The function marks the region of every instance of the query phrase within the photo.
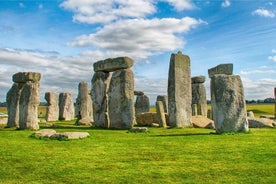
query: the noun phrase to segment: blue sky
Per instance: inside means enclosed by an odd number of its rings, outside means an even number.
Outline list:
[[[63,92],[72,92],[76,98],[78,82],[85,81],[90,82],[93,75],[93,62],[111,57],[128,56],[136,60],[133,69],[135,76],[135,89],[143,91],[149,96],[152,104],[154,103],[157,95],[166,93],[170,55],[179,51],[190,56],[192,76],[203,75],[207,77],[206,84],[207,92],[209,97],[209,88],[208,69],[222,63],[234,63],[234,74],[241,76],[247,99],[261,99],[274,96],[273,91],[276,84],[276,1],[229,0],[203,1],[175,0],[137,0],[133,1],[123,0],[50,0],[46,1],[26,0],[0,0],[0,101],[5,101],[6,94],[12,85],[11,75],[20,71],[34,71],[42,73],[41,86],[41,101],[44,101],[44,93],[48,91]]]

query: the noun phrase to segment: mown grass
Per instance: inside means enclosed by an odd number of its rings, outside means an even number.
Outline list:
[[[260,117],[262,115],[270,115],[274,116],[274,114],[275,104],[247,104],[247,111],[253,111],[253,112],[255,116],[256,117]]]
[[[0,127],[0,183],[275,183],[276,179],[275,173],[276,169],[276,146],[275,142],[276,136],[275,129],[251,129],[250,133],[236,134],[210,134],[213,130],[208,129],[178,128],[167,129],[163,128],[149,128],[149,133],[129,133],[125,130],[110,130],[85,127],[75,127],[73,122],[55,122],[60,128],[55,128],[58,132],[71,131],[88,131],[91,136],[87,139],[64,141],[40,139],[31,137],[33,131],[20,131],[9,128]],[[42,123],[40,128],[46,128]]]

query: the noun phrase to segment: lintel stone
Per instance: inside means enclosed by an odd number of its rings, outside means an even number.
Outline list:
[[[14,74],[12,78],[13,80],[13,82],[18,83],[26,83],[28,81],[36,82],[40,81],[41,77],[41,74],[36,72],[19,72],[15,74]]]
[[[209,78],[213,77],[214,75],[219,74],[232,75],[233,73],[233,64],[231,63],[227,63],[229,64],[222,64],[218,65],[215,67],[211,68],[208,70]]]
[[[97,61],[97,62],[93,64],[94,70],[96,72],[102,71],[103,72],[112,72],[118,70],[130,68],[133,66],[134,62],[131,58],[127,57],[118,57],[116,58],[110,58],[103,60]]]

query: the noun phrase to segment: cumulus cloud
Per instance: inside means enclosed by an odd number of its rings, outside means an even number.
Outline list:
[[[170,4],[178,11],[188,10],[196,8],[195,7],[195,5],[190,1],[192,0],[163,0],[164,2],[168,2]]]
[[[68,10],[73,11],[74,15],[73,20],[77,22],[90,23],[88,24],[99,23],[107,23],[115,20],[121,18],[139,18],[144,17],[149,14],[151,14],[156,11],[155,7],[152,1],[146,0],[137,0],[133,1],[125,0],[112,0],[114,1],[106,0],[96,0],[92,1],[82,0],[65,0],[60,6]]]
[[[177,36],[176,34],[181,33],[186,33],[197,26],[201,24],[205,24],[206,22],[189,17],[185,17],[181,19],[172,18],[154,19],[132,19],[117,21],[117,22],[105,25],[104,27],[96,32],[89,35],[82,35],[78,37],[72,42],[69,44],[72,46],[92,46],[97,48],[106,50],[116,56],[123,55],[127,55],[139,59],[143,59],[156,54],[159,54],[166,51],[171,51],[176,49],[183,48],[185,41]]]
[[[230,0],[224,0],[226,1],[222,2],[221,6],[227,8],[225,7],[229,7],[231,4]]]
[[[259,9],[258,9],[252,12],[253,15],[256,15],[264,17],[274,18],[275,17],[275,13],[266,9],[261,8]]]
[[[273,53],[275,54],[273,56],[269,56],[268,59],[273,61],[276,62],[276,49],[273,49],[272,52]]]

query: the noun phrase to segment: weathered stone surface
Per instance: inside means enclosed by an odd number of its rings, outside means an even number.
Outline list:
[[[7,127],[18,127],[19,125],[19,102],[21,94],[23,84],[14,83],[12,87],[8,92],[6,96],[7,108],[8,114],[8,118]]]
[[[129,128],[129,132],[135,133],[148,132],[148,128],[146,127],[134,127],[130,129]]]
[[[187,127],[192,126],[191,120],[192,114],[191,106],[192,98],[191,80],[190,61],[189,56],[184,55],[180,52],[171,55],[169,71],[168,82],[168,98],[169,120],[169,126],[176,127]]]
[[[219,74],[232,75],[233,73],[233,64],[221,64],[208,70],[209,78],[212,78],[214,75]]]
[[[80,82],[78,88],[78,96],[76,100],[76,106],[77,122],[83,119],[82,123],[87,122],[88,119],[90,119],[90,123],[93,122],[93,116],[92,101],[90,93],[90,89],[89,91],[87,82]]]
[[[213,119],[212,110],[210,109],[208,109],[207,114],[207,118],[214,120]]]
[[[206,128],[215,129],[215,125],[213,120],[209,119],[208,118],[204,116],[199,115],[197,116],[193,116],[192,119],[192,123],[195,128]]]
[[[254,118],[254,112],[253,111],[249,111],[248,113],[247,111],[247,117],[252,118]]]
[[[161,101],[163,104],[164,112],[167,113],[168,113],[168,96],[166,95],[158,95],[156,101]]]
[[[40,85],[39,82],[35,82],[29,81],[23,84],[20,98],[19,103],[19,129],[28,129],[35,130],[39,129],[37,113],[38,112],[38,108],[40,101],[40,96],[39,89]]]
[[[165,115],[163,104],[163,102],[161,101],[157,101],[156,104],[156,109],[158,121],[159,126],[162,127],[166,127],[167,125]]]
[[[74,106],[73,97],[72,93],[60,93],[59,96],[59,120],[64,120],[66,121],[73,120],[75,116],[75,110]]]
[[[254,128],[269,127],[276,127],[276,122],[273,120],[265,118],[254,118],[248,117],[249,128]]]
[[[99,61],[98,61],[93,65],[95,73],[96,72],[101,72],[99,71],[106,72],[111,72],[123,69],[127,69],[132,67],[134,63],[134,62],[131,58],[127,57],[120,57],[116,58],[111,58]]]
[[[140,95],[136,97],[135,108],[135,113],[137,114],[145,112],[149,112],[150,108],[150,104],[149,97],[145,95]]]
[[[196,104],[196,112],[198,113],[193,112],[193,114],[198,115],[202,115],[207,117],[207,104],[206,93],[206,89],[203,83],[193,83],[192,86],[192,104]]]
[[[60,133],[61,136],[66,138],[67,139],[82,139],[90,136],[91,135],[87,132],[63,132],[65,133]]]
[[[14,74],[12,78],[13,80],[13,82],[18,83],[25,83],[29,81],[36,82],[40,81],[41,78],[41,74],[40,73],[32,72],[21,72]]]
[[[154,124],[158,124],[159,126],[159,120],[157,114],[157,112],[145,112],[147,113],[143,113],[136,115],[136,122],[138,126],[153,126]],[[169,118],[168,114],[166,112],[165,115],[166,122],[168,122]]]
[[[205,76],[196,76],[191,78],[192,82],[192,84],[203,83],[205,82]]]
[[[211,97],[213,116],[217,133],[230,132],[248,132],[248,123],[246,115],[246,105],[244,96],[244,92],[242,82],[238,75],[225,75],[221,74],[221,75],[217,74],[212,77],[211,82]]]
[[[49,138],[53,135],[56,134],[56,131],[52,129],[43,129],[41,130],[40,130],[34,133],[35,138],[36,137],[40,137]]]
[[[197,116],[198,115],[197,112],[197,104],[192,104],[192,116]]]
[[[53,92],[46,92],[45,95],[45,100],[46,100],[48,105],[46,111],[46,115],[45,117],[46,121],[57,121],[59,117],[59,110],[58,101],[58,97],[57,93]]]
[[[140,96],[144,95],[144,92],[140,91],[134,91],[134,95]]]
[[[92,97],[93,107],[93,111],[94,125],[99,127],[108,128],[110,127],[110,123],[108,113],[108,97],[107,93],[109,88],[110,82],[110,75],[109,73],[101,72],[95,72],[91,82],[92,84],[92,94],[91,92]]]
[[[78,119],[77,120],[75,124],[78,125],[87,125],[91,126],[93,123],[93,119],[92,121],[91,117],[84,117],[86,118]]]
[[[135,123],[134,100],[134,76],[132,70],[128,69],[122,69],[124,70],[119,70],[114,72],[111,79],[108,94],[108,110],[110,121],[110,126],[111,128],[122,129],[130,129]]]

